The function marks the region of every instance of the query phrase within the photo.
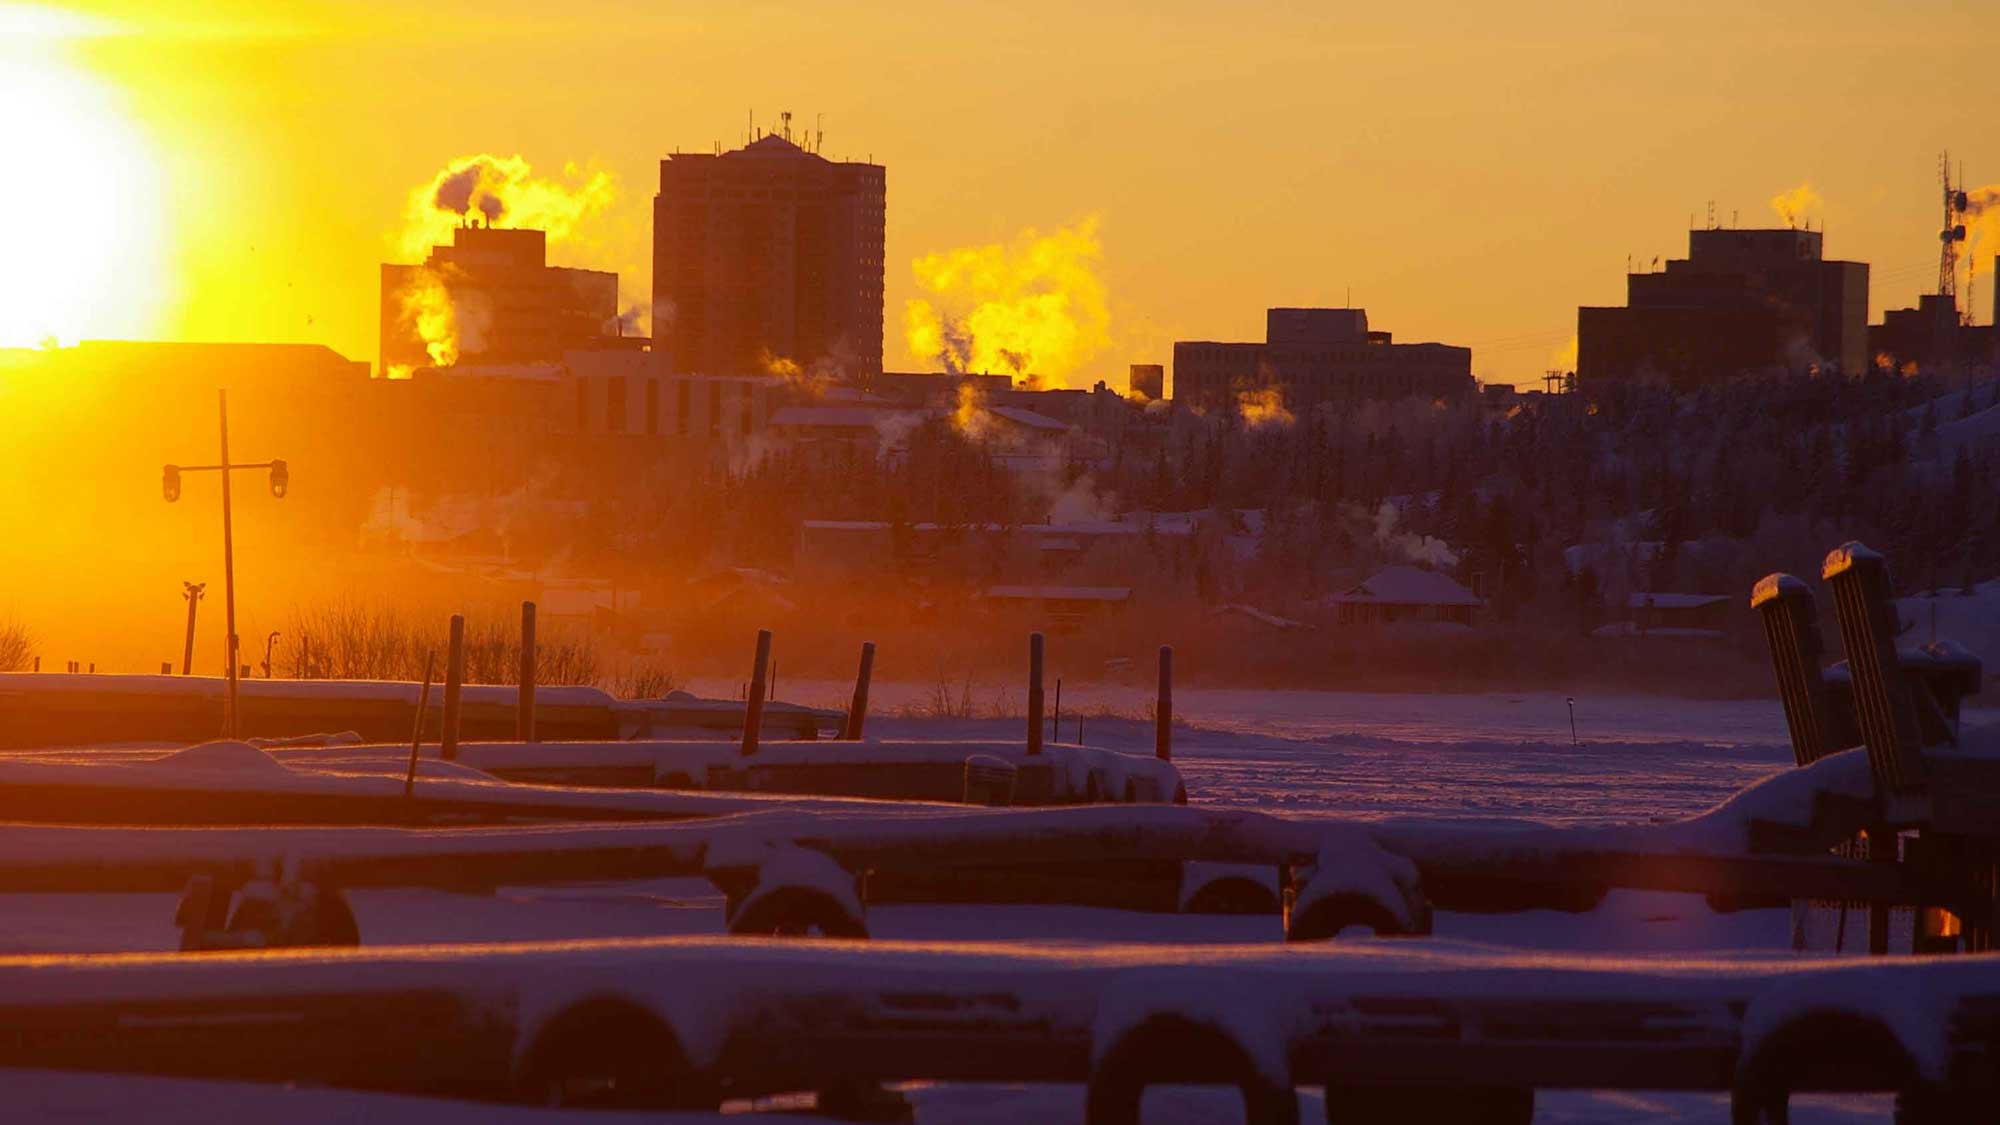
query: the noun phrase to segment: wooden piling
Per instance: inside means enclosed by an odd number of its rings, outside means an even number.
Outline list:
[[[740,755],[747,757],[754,755],[757,750],[766,685],[766,679],[771,650],[772,634],[769,630],[758,630],[752,677],[747,693]]]
[[[525,600],[522,604],[519,683],[517,710],[517,741],[531,743],[536,741],[535,725],[536,631],[536,604]]]
[[[1173,648],[1164,644],[1159,651],[1158,684],[1158,696],[1156,704],[1156,758],[1163,761],[1171,760],[1171,737],[1173,714],[1172,691],[1172,670]]]
[[[1026,752],[1029,756],[1041,755],[1043,743],[1044,699],[1043,690],[1044,666],[1044,635],[1039,632],[1031,632],[1029,640],[1029,672],[1027,729],[1028,733]]]
[[[427,709],[431,682],[433,678],[435,651],[427,653],[424,679],[422,683],[413,726],[412,745],[408,765],[404,794],[406,798],[413,796],[422,732]]]
[[[451,616],[446,674],[444,686],[440,757],[449,762],[456,759],[460,722],[460,706],[465,657],[464,644],[465,618],[456,614]]]
[[[869,690],[875,653],[874,642],[864,642],[861,648],[860,661],[853,696],[842,734],[843,739],[849,741],[861,741],[867,711]]]

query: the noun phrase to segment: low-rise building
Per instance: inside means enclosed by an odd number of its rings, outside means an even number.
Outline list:
[[[1181,340],[1174,345],[1173,400],[1205,410],[1236,410],[1255,396],[1277,394],[1281,407],[1294,412],[1324,403],[1408,397],[1455,398],[1474,393],[1470,348],[1434,343],[1395,343],[1390,332],[1370,329],[1364,308],[1274,308],[1267,310],[1266,340],[1260,344]]]

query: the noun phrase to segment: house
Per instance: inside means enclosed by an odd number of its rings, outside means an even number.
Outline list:
[[[1047,585],[1027,586],[997,585],[986,588],[982,596],[991,606],[1038,611],[1056,628],[1072,629],[1091,619],[1106,616],[1130,606],[1132,590],[1127,587],[1103,587]]]
[[[1736,600],[1729,596],[1662,592],[1634,592],[1625,599],[1626,618],[1594,629],[1592,635],[1600,637],[1642,637],[1700,639],[1722,638]]]
[[[1327,600],[1337,609],[1340,624],[1381,624],[1415,622],[1443,622],[1469,626],[1481,600],[1461,584],[1440,573],[1405,565],[1395,565],[1383,568],[1354,588]]]

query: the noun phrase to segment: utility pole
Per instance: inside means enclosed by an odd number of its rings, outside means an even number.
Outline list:
[[[274,497],[282,499],[288,491],[289,476],[287,463],[280,459],[254,463],[232,463],[229,459],[227,425],[226,391],[218,390],[221,459],[219,464],[190,466],[166,465],[163,470],[162,488],[165,501],[174,502],[180,497],[182,472],[216,471],[221,474],[224,560],[225,568],[225,654],[227,681],[224,721],[224,737],[233,738],[238,734],[238,684],[240,664],[239,643],[236,633],[233,573],[233,535],[230,478],[233,471],[244,469],[268,469],[270,489]]]
[[[190,675],[194,643],[197,606],[205,590],[205,583],[184,582],[184,598],[188,604],[183,660],[181,670],[183,676]]]

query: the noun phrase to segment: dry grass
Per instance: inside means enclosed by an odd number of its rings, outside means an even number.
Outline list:
[[[32,662],[35,637],[23,624],[11,619],[0,619],[0,672],[14,672],[28,670]]]
[[[449,641],[449,614],[420,615],[350,602],[295,609],[286,635],[295,639],[274,658],[281,673],[301,679],[421,680],[428,659],[435,656],[434,678],[441,678]],[[623,698],[657,698],[674,689],[679,681],[668,669],[637,662],[614,667],[602,660],[589,637],[544,627],[537,633],[536,681],[548,685],[598,685]],[[508,685],[519,681],[520,650],[518,619],[501,611],[468,614],[465,630],[465,682]]]

